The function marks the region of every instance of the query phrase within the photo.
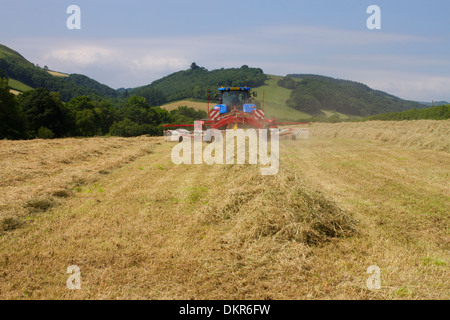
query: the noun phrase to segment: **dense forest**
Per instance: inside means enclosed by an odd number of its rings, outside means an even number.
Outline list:
[[[344,114],[356,116],[368,116],[376,114],[401,111],[415,108],[420,109],[426,107],[418,102],[404,100],[381,91],[374,90],[363,84],[351,81],[335,79],[328,77],[313,75],[292,74],[279,81],[278,85],[292,90],[291,95],[287,102],[288,106],[298,110],[309,114],[318,115],[322,114],[322,110],[333,110]]]
[[[245,65],[240,68],[221,69],[209,71],[203,67],[199,67],[194,61],[188,70],[180,71],[153,82],[149,85],[134,89],[130,93],[138,96],[142,96],[149,100],[155,95],[155,92],[165,96],[167,102],[190,98],[205,99],[207,89],[210,92],[217,92],[217,88],[221,86],[241,86],[258,87],[264,84],[268,77],[264,74],[263,70],[256,68],[251,68]]]
[[[151,135],[156,136],[162,134],[162,124],[170,123],[174,124],[191,123],[197,119],[206,118],[206,112],[192,109],[184,106],[170,112],[159,107],[151,106],[144,97],[131,96],[125,100],[103,99],[94,99],[88,96],[80,96],[73,98],[67,103],[63,102],[59,93],[55,92],[50,92],[43,88],[28,91],[16,97],[9,90],[7,79],[3,78],[0,82],[0,139],[58,138],[75,136],[86,137],[102,135],[122,136],[126,137],[144,135]]]

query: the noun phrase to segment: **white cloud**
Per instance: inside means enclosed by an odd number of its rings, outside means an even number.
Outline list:
[[[63,49],[57,49],[53,50],[48,53],[43,55],[42,59],[59,64],[70,63],[81,67],[85,67],[100,63],[110,63],[114,61],[114,57],[113,50],[103,47],[85,45],[83,46],[75,46],[71,48]]]
[[[130,68],[133,72],[138,73],[144,71],[148,71],[163,72],[167,70],[179,70],[186,67],[188,60],[182,58],[176,57],[169,57],[154,55],[147,55],[130,61]]]

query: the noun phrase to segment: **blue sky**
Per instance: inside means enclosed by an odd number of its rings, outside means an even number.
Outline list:
[[[239,67],[244,64],[262,68],[266,73],[280,75],[292,73],[314,73],[362,82],[374,88],[394,94],[402,98],[423,101],[450,100],[450,1],[442,0],[418,1],[408,0],[280,1],[265,1],[168,0],[162,1],[126,0],[34,0],[0,0],[0,43],[17,50],[32,62],[63,72],[85,74],[114,88],[144,85],[178,70],[187,69],[192,61],[211,70],[223,67]],[[67,30],[67,7],[73,4],[81,7],[81,30]],[[381,7],[381,30],[367,30],[366,21],[370,15],[365,12],[370,4]]]

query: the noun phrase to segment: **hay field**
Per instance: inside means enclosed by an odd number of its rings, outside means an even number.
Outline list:
[[[330,138],[359,139],[380,141],[402,147],[406,146],[421,149],[427,149],[450,152],[450,120],[439,121],[429,120],[417,120],[415,121],[374,121],[351,123],[313,123],[311,127],[311,133],[313,137]]]
[[[137,157],[150,151],[152,146],[155,142],[155,138],[111,139],[104,138],[76,139],[69,139],[18,141],[0,140],[0,188],[2,196],[0,200],[0,218],[11,217],[20,217],[27,214],[27,204],[40,201],[57,202],[58,198],[65,198],[70,196],[77,187],[94,182],[111,171],[132,161]]]
[[[60,77],[69,77],[69,75],[68,74],[55,71],[48,70],[47,72],[51,75],[53,76]]]
[[[363,139],[323,138],[313,132],[310,140],[282,141],[280,171],[276,176],[261,176],[257,165],[174,165],[169,156],[174,143],[164,143],[161,138],[108,138],[23,141],[19,142],[1,141],[1,192],[7,195],[1,202],[0,249],[0,298],[6,299],[450,299],[449,242],[449,196],[450,152],[428,150]],[[382,289],[373,291],[366,287],[367,267],[377,264],[381,270]],[[71,265],[80,266],[82,290],[68,290],[66,268]]]
[[[181,101],[171,102],[160,107],[167,110],[167,111],[171,111],[176,109],[181,106],[186,106],[190,108],[194,108],[196,110],[202,110],[206,112],[208,111],[208,104],[205,102],[198,102],[187,100],[179,100]],[[210,110],[213,108],[216,103],[216,101],[210,101]]]

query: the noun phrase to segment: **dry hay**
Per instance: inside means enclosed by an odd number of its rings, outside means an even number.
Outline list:
[[[176,110],[177,109],[182,106],[185,106],[189,108],[192,108],[196,110],[202,110],[206,112],[207,112],[208,108],[208,106],[207,102],[198,102],[186,100],[183,100],[179,101],[173,102],[162,106],[160,107],[168,111]],[[210,108],[214,107],[214,103],[210,103]]]
[[[389,143],[394,145],[441,151],[450,152],[450,120],[418,120],[414,121],[373,121],[353,123],[337,123],[333,124],[325,123],[313,123],[311,126],[311,137],[330,138],[343,138],[356,139],[375,140]]]
[[[8,175],[9,180],[24,196],[22,210],[29,212],[32,221],[26,221],[6,212],[0,220],[1,245],[0,264],[4,277],[0,284],[0,298],[65,299],[232,299],[375,298],[396,298],[397,289],[404,286],[418,291],[413,297],[445,297],[447,266],[440,266],[449,254],[443,254],[442,231],[435,237],[426,236],[436,230],[428,227],[436,222],[443,225],[438,214],[426,214],[427,210],[444,208],[445,201],[438,205],[436,194],[447,189],[432,187],[445,181],[444,170],[425,173],[422,158],[440,157],[429,163],[431,168],[448,156],[439,152],[398,151],[355,140],[302,141],[304,148],[292,141],[292,160],[282,156],[279,174],[272,176],[261,176],[258,166],[244,165],[229,166],[185,165],[174,166],[170,158],[171,144],[152,145],[160,143],[150,138],[34,141],[46,150],[30,152],[27,145],[12,152],[13,142],[2,150],[15,163],[4,166],[10,173],[14,168],[23,180],[17,181]],[[375,263],[383,268],[383,286],[397,287],[384,289],[381,293],[369,292],[365,286],[367,266]],[[67,265],[79,265],[83,273],[82,289],[71,293],[66,289]],[[77,192],[66,186],[87,183],[92,187],[92,178],[104,188],[103,192]],[[79,157],[72,157],[65,148],[75,148],[74,143],[80,143]],[[399,155],[412,161],[404,173]],[[341,165],[355,159],[355,149],[361,157],[355,166]],[[45,194],[27,194],[29,184]],[[133,158],[137,159],[118,171],[114,165],[125,164]],[[414,205],[403,203],[402,191]],[[423,259],[433,265],[420,268]],[[418,247],[410,240],[417,234]],[[52,165],[38,166],[42,159]],[[310,183],[314,178],[320,178],[318,183]],[[437,250],[432,242],[440,242]],[[317,192],[315,188],[322,190],[326,196]],[[385,179],[389,174],[396,180]],[[4,165],[8,160],[0,157]],[[338,205],[328,199],[336,199]],[[41,213],[52,205],[47,213]]]
[[[353,236],[356,231],[356,221],[346,212],[317,192],[308,189],[296,173],[284,167],[276,176],[262,176],[257,168],[247,165],[235,167],[228,166],[224,168],[228,183],[225,188],[219,186],[209,190],[213,196],[197,215],[198,222],[222,230],[221,237],[213,242],[220,243],[212,249],[209,260],[204,262],[203,273],[212,275],[210,281],[217,281],[218,290],[212,296],[220,298],[228,298],[241,299],[253,298],[262,299],[275,299],[293,295],[297,292],[309,269],[308,258],[313,247],[334,238]]]
[[[55,71],[47,70],[48,73],[53,76],[58,77],[69,77],[69,75],[68,74]]]
[[[76,187],[89,183],[95,182],[99,177],[141,156],[152,152],[151,145],[159,138],[150,138],[141,137],[132,139],[116,138],[102,138],[76,139],[16,141],[0,140],[0,191],[2,195],[0,202],[0,218],[20,217],[30,213],[44,212],[56,205],[62,200],[69,197]]]
[[[241,166],[237,171],[228,166],[229,171],[234,171],[229,177],[230,182],[225,189],[217,190],[219,196],[207,206],[203,208],[202,218],[213,224],[217,221],[230,220],[236,222],[234,233],[242,239],[257,240],[266,237],[272,237],[276,241],[292,241],[301,242],[309,245],[326,241],[329,237],[347,236],[353,225],[351,218],[333,203],[329,201],[319,192],[307,189],[304,184],[296,173],[286,168],[281,168],[279,174],[272,176],[262,176],[255,167],[247,166]]]

